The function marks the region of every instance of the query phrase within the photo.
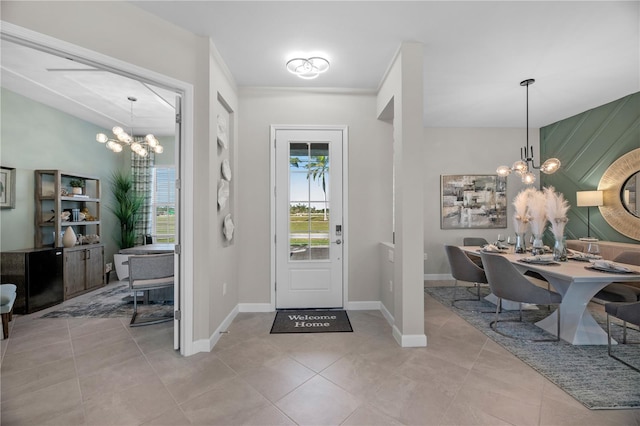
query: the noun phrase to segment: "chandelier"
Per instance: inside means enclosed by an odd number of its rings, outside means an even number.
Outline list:
[[[521,148],[521,155],[520,159],[513,163],[512,167],[506,166],[499,166],[496,171],[499,176],[506,177],[513,171],[520,176],[524,184],[533,184],[536,178],[531,169],[537,169],[546,174],[553,174],[560,168],[561,164],[560,160],[556,158],[549,158],[540,166],[536,166],[533,157],[533,147],[529,147],[529,86],[536,81],[533,79],[526,79],[519,84],[526,87],[526,146]]]
[[[303,79],[315,79],[322,73],[326,72],[329,68],[330,65],[328,60],[317,55],[316,57],[304,58],[293,58],[286,63],[287,70],[292,73]]]
[[[158,154],[163,153],[163,148],[153,134],[147,134],[144,138],[131,136],[119,126],[116,126],[111,129],[116,139],[110,139],[105,133],[97,133],[96,138],[97,142],[106,144],[106,148],[116,153],[122,152],[124,146],[128,146],[133,152],[142,157],[147,156],[150,151],[152,151]],[[131,125],[133,125],[133,103],[137,101],[137,98],[131,96],[127,98],[130,102],[131,108]],[[133,129],[131,129],[131,133],[133,134]]]

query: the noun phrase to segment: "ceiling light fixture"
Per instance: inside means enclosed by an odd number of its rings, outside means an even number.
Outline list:
[[[499,166],[496,171],[499,176],[508,176],[512,171],[521,176],[523,184],[533,184],[536,178],[531,169],[537,169],[546,174],[553,174],[560,168],[561,164],[560,160],[556,158],[549,158],[540,166],[535,165],[533,157],[533,147],[529,147],[529,86],[535,82],[535,79],[526,79],[519,84],[526,87],[526,146],[521,148],[521,159],[514,162],[512,166]]]
[[[317,55],[316,57],[304,58],[297,57],[290,60],[286,63],[287,70],[292,73],[303,79],[315,79],[322,73],[326,72],[329,68],[330,64],[328,60]]]
[[[148,156],[149,150],[159,154],[163,152],[163,148],[153,134],[149,134],[142,138],[133,136],[133,128],[131,130],[131,136],[119,126],[116,126],[111,129],[116,138],[117,139],[110,139],[105,133],[99,133],[95,136],[98,143],[105,143],[107,148],[116,153],[122,152],[124,146],[129,146],[131,150],[142,157]],[[137,101],[137,98],[131,96],[127,98],[130,102],[131,106],[131,126],[133,126],[133,103]]]

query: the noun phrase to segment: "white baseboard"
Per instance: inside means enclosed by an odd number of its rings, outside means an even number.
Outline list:
[[[221,336],[228,328],[239,312],[239,305],[236,306],[227,316],[220,325],[208,339],[201,339],[193,342],[193,346],[194,354],[198,352],[210,352],[219,340]]]
[[[385,305],[381,302],[380,305],[380,310],[384,317],[387,321],[389,325],[393,327],[395,320],[394,316],[389,312]]]
[[[393,326],[392,334],[397,343],[402,347],[427,347],[427,338],[425,334],[417,335],[404,335],[400,332],[396,326]]]

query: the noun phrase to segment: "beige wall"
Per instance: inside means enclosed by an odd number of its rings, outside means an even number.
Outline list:
[[[510,165],[520,157],[520,147],[525,143],[525,129],[507,128],[426,128],[424,139],[424,183],[425,199],[424,222],[425,252],[429,258],[425,262],[425,274],[427,278],[440,279],[450,273],[443,246],[445,244],[462,244],[463,236],[474,236],[483,237],[490,241],[495,241],[498,233],[514,234],[513,227],[513,207],[511,202],[524,186],[518,177],[509,175],[507,182],[508,216],[507,229],[440,230],[440,176],[452,174],[494,174],[499,165]],[[535,158],[538,159],[539,133],[538,129],[530,129],[529,140],[535,151]]]
[[[238,237],[242,252],[239,262],[240,301],[244,303],[270,303],[270,187],[270,125],[347,125],[349,130],[349,199],[347,203],[349,218],[348,232],[349,244],[349,302],[380,300],[377,274],[378,242],[390,239],[391,184],[391,125],[376,120],[376,97],[372,94],[356,94],[260,89],[241,90],[239,103],[242,120],[238,141],[239,145],[238,178],[241,189],[238,193],[239,215]]]

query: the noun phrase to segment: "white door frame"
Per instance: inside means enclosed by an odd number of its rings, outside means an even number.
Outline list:
[[[194,199],[194,176],[186,170],[193,170],[194,144],[193,140],[194,110],[194,92],[193,85],[123,61],[50,36],[33,31],[1,20],[0,33],[8,39],[38,49],[47,51],[60,56],[69,56],[80,62],[121,75],[174,90],[182,95],[182,115],[181,138],[182,146],[180,150],[180,177],[181,182],[180,201],[183,211],[179,217],[180,247],[178,283],[181,295],[179,308],[182,314],[180,324],[180,354],[185,355],[195,354],[193,341],[193,306],[194,258],[192,248],[194,244],[194,225],[184,212],[193,211]]]
[[[270,302],[271,310],[275,312],[276,306],[276,248],[275,244],[276,234],[276,149],[276,130],[332,130],[341,131],[343,136],[342,147],[342,162],[343,166],[342,175],[342,181],[343,189],[342,193],[343,217],[342,223],[343,229],[343,266],[342,271],[343,293],[343,308],[348,310],[348,303],[349,242],[348,187],[348,127],[345,125],[270,125],[270,193],[270,247],[270,275],[271,289]]]

